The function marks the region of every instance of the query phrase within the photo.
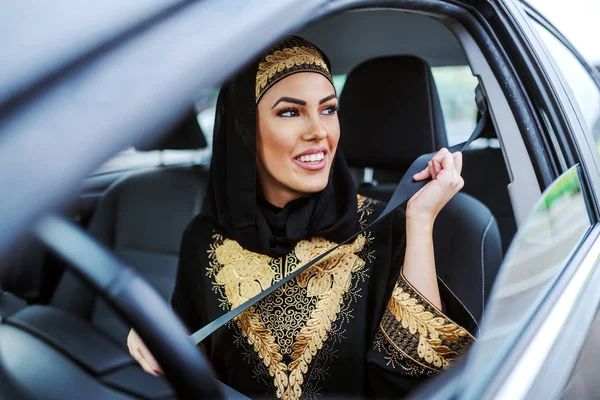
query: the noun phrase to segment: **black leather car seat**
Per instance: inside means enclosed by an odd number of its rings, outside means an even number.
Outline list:
[[[173,288],[177,269],[180,240],[186,225],[199,212],[205,193],[208,177],[207,167],[195,165],[163,167],[128,174],[111,186],[100,201],[89,226],[89,233],[133,267],[168,300]],[[62,278],[51,301],[52,305],[75,314],[81,318],[87,319],[124,346],[128,328],[109,307],[75,277],[67,272]],[[136,146],[140,150],[194,149],[206,147],[206,142],[198,124],[195,113],[190,113],[180,125],[157,143]]]
[[[391,56],[365,61],[348,75],[340,100],[341,147],[351,167],[362,169],[372,169],[373,179],[359,184],[359,192],[369,197],[385,201],[389,199],[397,183],[414,160],[422,154],[438,150],[447,145],[444,123],[439,99],[430,68],[423,60],[410,56]],[[497,224],[493,215],[483,203],[465,193],[458,193],[445,207],[436,220],[433,234],[437,272],[441,279],[462,299],[469,310],[481,310],[473,316],[478,320],[502,260],[501,242]],[[468,288],[460,282],[466,275],[477,276],[476,282],[481,282],[480,288]],[[460,268],[460,273],[456,273],[455,268]]]

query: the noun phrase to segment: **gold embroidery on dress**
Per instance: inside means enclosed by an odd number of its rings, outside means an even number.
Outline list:
[[[256,77],[255,98],[259,98],[262,90],[267,86],[268,80],[272,78],[275,74],[284,70],[292,68],[295,66],[305,64],[313,64],[319,66],[329,73],[329,70],[320,53],[315,49],[304,46],[295,46],[293,47],[285,48],[276,51],[272,54],[266,56],[265,60],[259,64],[258,71]]]
[[[382,334],[404,355],[423,367],[432,367],[438,370],[447,368],[467,347],[474,339],[470,333],[445,317],[431,305],[427,304],[427,307],[410,293],[411,287],[401,276],[394,289],[386,313],[390,313],[397,323],[391,323],[389,316],[384,315],[381,326]],[[404,349],[400,349],[395,342],[404,343]],[[420,358],[420,362],[414,358]],[[425,361],[425,365],[420,363]]]
[[[235,323],[261,360],[273,380],[277,397],[284,399],[299,399],[303,393],[302,386],[309,366],[328,338],[333,324],[341,315],[349,313],[341,311],[345,295],[349,292],[353,275],[362,272],[366,260],[372,259],[368,244],[370,236],[364,234],[357,237],[352,243],[344,245],[292,281],[281,288],[237,317]],[[333,242],[318,237],[300,241],[292,252],[284,258],[272,258],[245,250],[234,241],[215,235],[215,242],[209,251],[210,266],[207,275],[213,279],[215,291],[226,299],[221,303],[225,310],[238,306],[307,262],[335,246]],[[373,207],[368,200],[360,202],[362,208]]]

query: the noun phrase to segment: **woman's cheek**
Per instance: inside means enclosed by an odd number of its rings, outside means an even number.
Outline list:
[[[294,146],[295,148],[295,142],[281,134],[271,135],[268,145],[269,148],[265,155],[267,158],[266,162],[273,165],[277,165],[284,166],[290,162],[288,158],[293,156]]]
[[[337,124],[328,132],[328,136],[331,149],[334,153],[337,148],[339,141],[340,137],[340,133],[339,124]]]

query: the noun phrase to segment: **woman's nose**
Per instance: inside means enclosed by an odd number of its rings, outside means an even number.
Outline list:
[[[309,123],[305,132],[305,140],[312,140],[319,141],[327,137],[327,131],[319,116],[311,116]]]

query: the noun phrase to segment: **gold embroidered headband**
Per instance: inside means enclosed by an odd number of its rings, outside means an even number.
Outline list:
[[[280,80],[292,74],[300,72],[314,72],[322,74],[333,84],[333,80],[327,64],[320,50],[309,42],[298,37],[290,37],[273,50],[267,54],[259,64],[256,76],[255,97],[256,103],[258,103],[263,94],[273,85]]]

